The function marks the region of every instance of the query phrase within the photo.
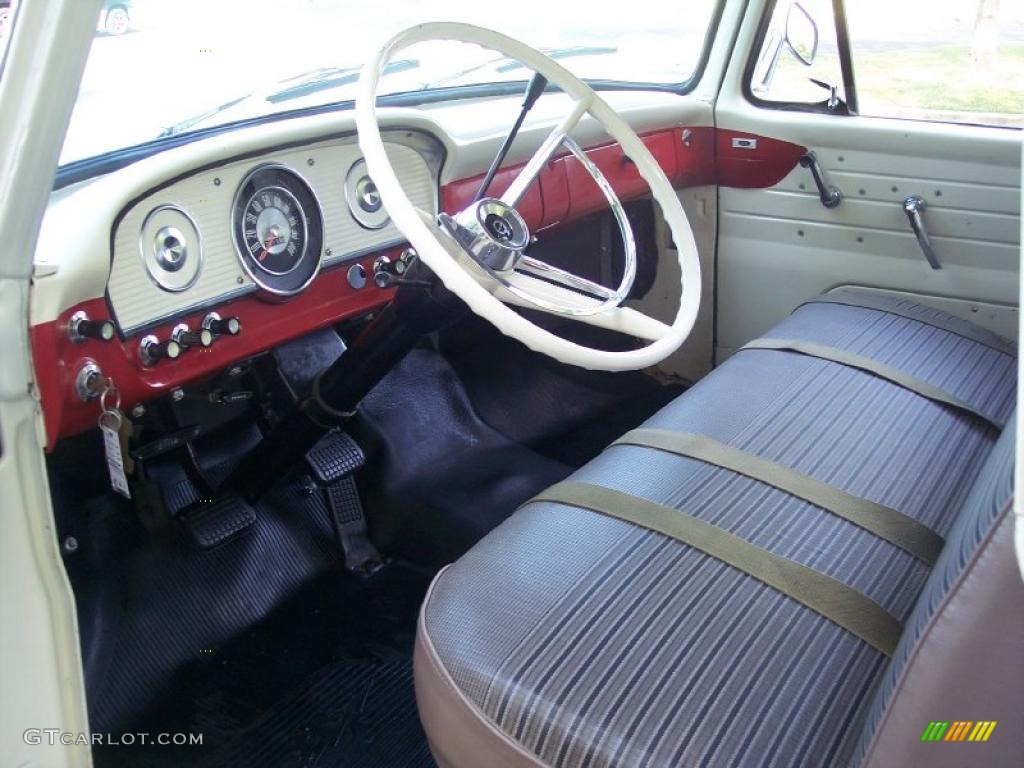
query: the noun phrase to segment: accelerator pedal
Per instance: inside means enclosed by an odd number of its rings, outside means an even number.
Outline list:
[[[212,549],[240,535],[251,527],[256,521],[255,511],[244,499],[236,494],[226,494],[214,499],[199,499],[178,514],[178,519],[193,543],[201,549]]]
[[[350,436],[339,430],[334,430],[321,439],[306,455],[307,462],[318,484],[325,493],[332,521],[344,556],[346,569],[360,575],[371,575],[384,565],[384,560],[369,539],[366,520],[353,473],[365,465],[365,456],[360,448]]]

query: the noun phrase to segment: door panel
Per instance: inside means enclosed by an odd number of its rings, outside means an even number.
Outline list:
[[[842,190],[841,205],[829,210],[820,203],[810,171],[796,165],[779,183],[764,189],[721,188],[719,206],[718,289],[716,359],[720,360],[779,321],[807,297],[840,285],[858,285],[911,293],[923,301],[963,315],[998,332],[1015,336],[1020,249],[1021,133],[1016,130],[779,110],[754,106],[743,95],[744,56],[737,55],[730,64],[716,112],[719,129],[748,132],[801,145],[815,153],[828,183]],[[923,218],[943,269],[931,270],[910,228],[901,204],[908,195],[920,195],[928,205]],[[756,14],[750,14],[741,32],[739,50],[751,50],[757,24]]]

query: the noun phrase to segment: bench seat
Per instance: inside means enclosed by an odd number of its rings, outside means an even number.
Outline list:
[[[862,764],[922,633],[975,552],[1011,514],[1016,358],[1011,350],[939,311],[901,301],[863,304],[809,301],[765,336],[771,339],[796,339],[843,350],[897,369],[968,404],[977,414],[930,399],[862,369],[784,349],[744,348],[643,426],[705,436],[911,517],[947,540],[935,566],[841,517],[758,479],[651,447],[614,444],[569,480],[608,488],[672,508],[847,585],[880,606],[904,627],[899,646],[889,655],[783,592],[708,554],[648,528],[572,505],[545,501],[528,503],[437,577],[422,608],[416,651],[417,697],[430,744],[441,766],[817,766]]]

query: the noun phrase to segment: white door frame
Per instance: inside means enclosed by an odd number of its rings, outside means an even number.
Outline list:
[[[39,229],[51,190],[62,144],[96,26],[101,0],[31,0],[19,3],[10,27],[10,37],[0,70],[0,232],[4,233],[0,256],[0,536],[0,604],[3,608],[0,642],[0,766],[91,766],[89,746],[62,743],[73,739],[40,732],[38,742],[28,729],[53,729],[75,735],[89,732],[74,600],[59,551],[43,455],[43,428],[31,357],[28,302],[33,258]]]

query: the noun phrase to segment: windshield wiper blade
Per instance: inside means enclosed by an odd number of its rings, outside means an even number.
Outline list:
[[[321,91],[340,87],[358,82],[362,66],[323,68],[288,78],[287,81],[301,81],[275,92],[263,98],[267,102],[275,104],[304,96]],[[256,93],[249,93],[233,99],[167,127],[158,134],[157,138],[171,137],[187,131],[212,117],[256,96]],[[415,69],[421,65],[418,59],[405,59],[392,62],[385,67],[383,76]]]
[[[318,70],[315,77],[275,92],[266,97],[266,101],[270,103],[278,103],[302,97],[325,90],[328,90],[357,82],[362,69],[361,65],[352,67]],[[412,70],[421,67],[418,59],[404,59],[391,62],[384,67],[383,76]]]
[[[157,138],[163,138],[173,136],[186,131],[195,125],[248,99],[252,94],[246,94],[224,103],[202,113],[193,116],[172,125],[164,129],[158,134]]]
[[[495,65],[495,72],[504,73],[518,69],[527,69],[526,65],[513,57],[501,56],[473,66],[438,79],[423,88],[427,89],[437,87],[456,81],[469,74]],[[542,53],[553,59],[561,59],[580,56],[613,54],[618,52],[617,47],[605,46],[573,46],[569,47],[540,49]]]
[[[557,60],[574,57],[613,54],[618,52],[617,47],[607,46],[576,46],[557,49],[542,50],[548,57]],[[497,67],[496,71],[503,73],[520,69],[527,69],[526,65],[514,58]]]

